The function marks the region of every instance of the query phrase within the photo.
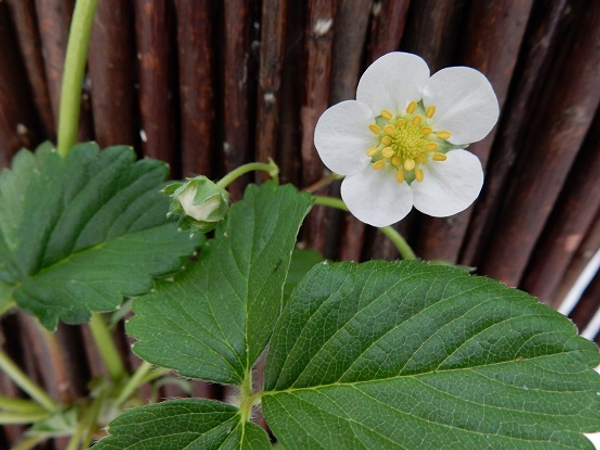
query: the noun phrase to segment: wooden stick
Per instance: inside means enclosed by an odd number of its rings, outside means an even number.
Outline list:
[[[522,50],[521,67],[515,77],[514,89],[511,95],[511,99],[504,108],[504,119],[498,126],[498,132],[494,144],[494,150],[491,155],[482,193],[475,204],[468,231],[468,238],[464,243],[460,260],[462,264],[473,266],[480,265],[500,204],[506,192],[523,138],[530,126],[530,116],[536,112],[533,106],[541,88],[542,79],[539,75],[548,73],[557,46],[563,45],[565,16],[569,14],[566,0],[562,0],[547,4],[537,4],[532,12],[532,22]]]
[[[88,58],[89,72],[92,88],[92,104],[95,126],[96,139],[101,148],[113,145],[126,145],[137,146],[140,140],[137,128],[137,98],[135,85],[136,81],[135,67],[135,36],[133,28],[133,7],[131,3],[114,0],[103,0],[98,3]]]
[[[466,38],[464,53],[460,60],[462,64],[473,67],[481,71],[487,76],[495,90],[501,109],[508,94],[508,88],[514,69],[532,4],[532,0],[504,0],[488,4],[481,2],[473,2],[469,17],[469,28]],[[422,231],[416,251],[423,259],[436,259],[454,262],[458,260],[460,249],[464,239],[473,208],[446,219],[425,219],[420,227]],[[484,140],[469,146],[469,150],[479,157],[485,170],[497,126]]]
[[[173,37],[171,22],[173,16],[167,0],[135,0],[135,22],[139,75],[139,98],[142,127],[141,134],[143,151],[144,155],[166,161],[171,166],[171,175],[176,177],[179,172],[179,147],[177,143],[175,105],[176,94],[173,88],[174,74],[171,70],[174,66],[174,61],[171,57]]]
[[[25,69],[21,63],[17,45],[9,15],[8,5],[0,2],[0,64],[0,167],[7,167],[14,153],[21,147],[31,147],[39,142],[39,128],[35,110],[26,81]]]
[[[34,0],[8,0],[7,2],[11,10],[15,28],[18,35],[18,43],[27,74],[32,93],[33,99],[44,135],[47,139],[56,140],[56,132],[55,125],[45,72],[43,57]]]
[[[267,162],[269,158],[277,158],[277,145],[279,110],[279,94],[281,83],[281,72],[283,66],[287,0],[269,0],[263,2],[261,24],[261,49],[260,66],[256,101],[257,109],[256,138],[256,160],[263,162]],[[256,180],[264,179],[264,174],[257,174]]]
[[[551,97],[547,106],[537,111],[537,124],[533,126],[524,147],[528,153],[522,153],[518,169],[513,176],[514,183],[511,192],[507,196],[482,266],[483,273],[503,281],[512,286],[518,285],[535,244],[546,222],[561,189],[567,179],[568,173],[600,102],[600,79],[597,75],[600,67],[600,49],[588,46],[590,42],[598,42],[600,38],[600,27],[596,26],[600,19],[600,2],[594,2],[586,8],[581,21],[577,25],[575,40],[557,76],[556,84],[551,87]]]
[[[215,131],[214,66],[213,45],[214,39],[213,32],[214,2],[207,0],[193,2],[176,0],[180,91],[182,158],[182,175],[203,174],[211,177],[211,154],[214,150],[216,135]]]
[[[225,163],[220,165],[219,170],[229,172],[248,161],[252,139],[251,127],[255,125],[250,119],[250,106],[249,102],[251,81],[250,74],[251,40],[250,36],[251,16],[250,6],[247,0],[224,1],[224,37],[223,74],[222,123],[223,143],[218,152]],[[234,198],[240,198],[250,177],[245,176],[232,184],[229,189]]]

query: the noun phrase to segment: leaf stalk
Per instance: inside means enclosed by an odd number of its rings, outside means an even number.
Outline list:
[[[60,99],[57,144],[59,154],[64,157],[74,145],[77,140],[80,113],[81,93],[84,76],[88,50],[96,7],[99,0],[76,1],[68,42],[63,73]]]
[[[43,389],[29,378],[14,362],[5,352],[0,351],[0,368],[20,387],[47,411],[52,412],[57,410],[59,406]]]

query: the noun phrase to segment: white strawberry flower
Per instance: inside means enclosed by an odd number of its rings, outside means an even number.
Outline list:
[[[410,53],[394,52],[382,56],[365,71],[358,84],[356,99],[342,102],[331,107],[320,117],[315,130],[315,146],[323,162],[331,171],[345,176],[341,186],[341,196],[351,213],[365,223],[379,227],[390,225],[403,219],[414,208],[433,217],[446,217],[462,211],[471,205],[480,193],[483,182],[483,170],[478,157],[463,149],[469,144],[482,140],[491,130],[497,121],[499,113],[498,101],[491,85],[484,75],[474,69],[466,67],[452,67],[440,70],[431,77],[426,61]]]

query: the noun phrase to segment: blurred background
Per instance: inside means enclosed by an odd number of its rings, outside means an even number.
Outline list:
[[[95,140],[102,147],[118,144],[131,144],[140,155],[168,161],[173,179],[200,173],[217,178],[245,162],[273,158],[280,166],[282,181],[308,188],[328,174],[313,146],[314,123],[329,105],[352,98],[363,69],[384,53],[400,50],[418,54],[428,62],[432,73],[446,66],[471,66],[488,75],[502,108],[500,122],[485,140],[469,147],[487,168],[483,194],[468,211],[446,219],[429,218],[414,211],[397,226],[421,259],[454,262],[524,290],[571,317],[585,337],[598,340],[600,293],[600,113],[600,0],[226,0],[101,0],[97,10],[83,91],[79,140]],[[12,155],[21,147],[33,148],[44,140],[55,141],[60,83],[74,0],[0,0],[0,163],[9,167]],[[58,397],[76,396],[88,389],[84,382],[103,370],[97,356],[85,343],[90,339],[87,327],[61,327],[55,340],[48,340],[28,316],[20,313],[6,315],[0,323],[5,348],[25,370]],[[346,213],[315,207],[301,232],[301,246],[319,251],[332,260],[398,259],[394,246],[376,229],[365,226]],[[19,439],[24,427],[7,426],[0,437],[0,449]],[[231,186],[233,198],[239,199],[247,182],[262,180],[262,175],[243,178]],[[128,353],[129,344],[119,324],[115,334],[133,367],[140,362]],[[0,395],[18,395],[16,388],[0,373]],[[195,395],[219,396],[218,387],[197,385]],[[339,181],[316,192],[323,195],[339,195]],[[164,388],[163,397],[177,396],[182,392],[172,385]]]

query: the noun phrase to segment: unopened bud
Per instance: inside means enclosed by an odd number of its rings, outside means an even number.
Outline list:
[[[189,179],[185,182],[175,182],[163,189],[163,192],[171,197],[171,204],[169,215],[180,215],[179,224],[182,229],[197,231],[205,233],[215,228],[224,218],[229,208],[229,196],[228,192],[204,176],[200,175]]]

